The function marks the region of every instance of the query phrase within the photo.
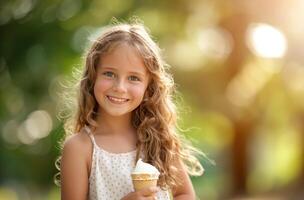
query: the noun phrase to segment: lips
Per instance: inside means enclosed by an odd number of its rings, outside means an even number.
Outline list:
[[[126,98],[121,98],[110,96],[106,95],[108,96],[106,96],[109,101],[116,104],[122,104],[130,100]]]

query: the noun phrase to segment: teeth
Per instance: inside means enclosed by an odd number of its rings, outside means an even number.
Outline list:
[[[110,100],[118,102],[125,102],[129,100],[127,99],[117,98],[115,97],[107,96]]]

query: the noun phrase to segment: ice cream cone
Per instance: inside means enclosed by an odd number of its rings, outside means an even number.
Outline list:
[[[141,189],[153,186],[157,186],[157,183],[159,175],[159,171],[153,166],[148,163],[143,162],[141,159],[139,159],[134,170],[133,171],[131,175],[135,191],[141,190]]]
[[[154,186],[157,186],[158,176],[158,174],[131,174],[134,188],[136,192],[137,191],[148,187]]]

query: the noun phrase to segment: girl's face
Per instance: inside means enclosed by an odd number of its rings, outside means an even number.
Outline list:
[[[120,116],[129,114],[140,105],[149,82],[149,75],[145,66],[141,58],[133,47],[129,46],[126,44],[120,44],[108,54],[104,55],[100,60],[99,65],[97,68],[97,73],[94,88],[94,94],[99,106],[99,112],[113,116]]]

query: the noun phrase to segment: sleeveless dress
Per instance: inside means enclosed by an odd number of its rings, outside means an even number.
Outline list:
[[[89,127],[85,127],[85,131],[89,136],[93,144],[93,152],[92,157],[91,170],[89,178],[89,200],[119,200],[131,192],[134,191],[131,177],[131,173],[135,166],[136,150],[130,152],[124,153],[111,153],[105,150],[98,146],[92,133]],[[170,200],[169,191],[160,190],[157,194],[157,200]]]

